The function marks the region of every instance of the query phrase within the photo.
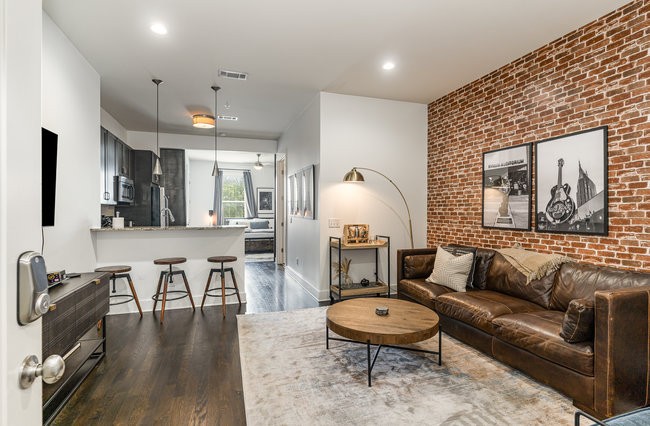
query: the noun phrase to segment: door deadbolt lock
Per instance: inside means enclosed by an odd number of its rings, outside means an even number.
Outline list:
[[[37,377],[42,377],[43,381],[48,384],[52,384],[58,382],[63,376],[65,372],[65,361],[60,355],[51,355],[40,365],[37,355],[31,355],[26,357],[23,361],[20,373],[20,386],[22,389],[26,389],[30,387]]]

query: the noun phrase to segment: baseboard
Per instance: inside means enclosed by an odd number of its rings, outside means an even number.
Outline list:
[[[316,300],[320,302],[329,300],[329,293],[325,290],[321,290],[317,288],[313,285],[307,280],[298,272],[289,266],[285,266],[285,273],[297,281],[300,286],[305,290]]]

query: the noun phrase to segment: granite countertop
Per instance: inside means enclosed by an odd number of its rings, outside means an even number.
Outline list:
[[[168,227],[152,226],[138,226],[119,228],[104,228],[94,227],[90,228],[90,232],[113,232],[136,231],[174,231],[197,230],[207,230],[211,231],[227,229],[244,229],[247,227],[243,225],[229,225],[225,226],[172,226]]]

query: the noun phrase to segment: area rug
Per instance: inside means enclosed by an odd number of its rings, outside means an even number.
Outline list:
[[[382,348],[372,373],[372,387],[367,386],[366,346],[330,340],[330,350],[325,349],[325,307],[286,312],[238,315],[239,344],[247,425],[481,425],[570,425],[575,411],[569,399],[447,335],[442,340],[443,364],[438,367],[436,355]],[[437,336],[414,346],[437,351]]]

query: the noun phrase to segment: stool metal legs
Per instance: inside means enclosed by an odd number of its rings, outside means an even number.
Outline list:
[[[115,285],[116,280],[122,278],[126,279],[130,287],[131,295],[125,294],[111,295],[110,298],[122,298],[126,297],[128,299],[117,302],[111,303],[109,305],[117,305],[127,303],[131,301],[131,300],[135,301],[137,307],[141,318],[143,316],[142,311],[136,291],[133,282],[129,273],[119,274],[113,273],[111,277],[113,290],[111,291],[114,293],[116,292]]]
[[[161,271],[157,287],[156,294],[152,298],[154,301],[153,312],[155,312],[157,304],[160,298],[161,288],[163,288],[162,295],[161,316],[160,323],[163,323],[164,319],[166,302],[168,301],[177,300],[185,297],[189,297],[193,310],[195,310],[195,306],[188,281],[183,270],[173,271],[172,269],[172,265],[169,266],[169,271]],[[182,275],[183,280],[186,291],[178,290],[168,291],[168,284],[173,282],[173,275]],[[168,299],[168,293],[182,293],[180,296]]]
[[[226,296],[236,295],[238,300],[239,306],[241,306],[241,300],[233,268],[224,268],[223,263],[221,263],[221,268],[211,268],[207,281],[201,305],[202,310],[207,296],[208,297],[221,297],[222,303],[222,314],[225,319],[226,313]],[[210,294],[211,291],[218,291],[218,288],[210,289],[211,280],[214,273],[220,273],[221,289],[221,295]],[[225,272],[230,272],[234,287],[226,287],[225,282]],[[226,290],[236,290],[232,293],[226,295]]]

